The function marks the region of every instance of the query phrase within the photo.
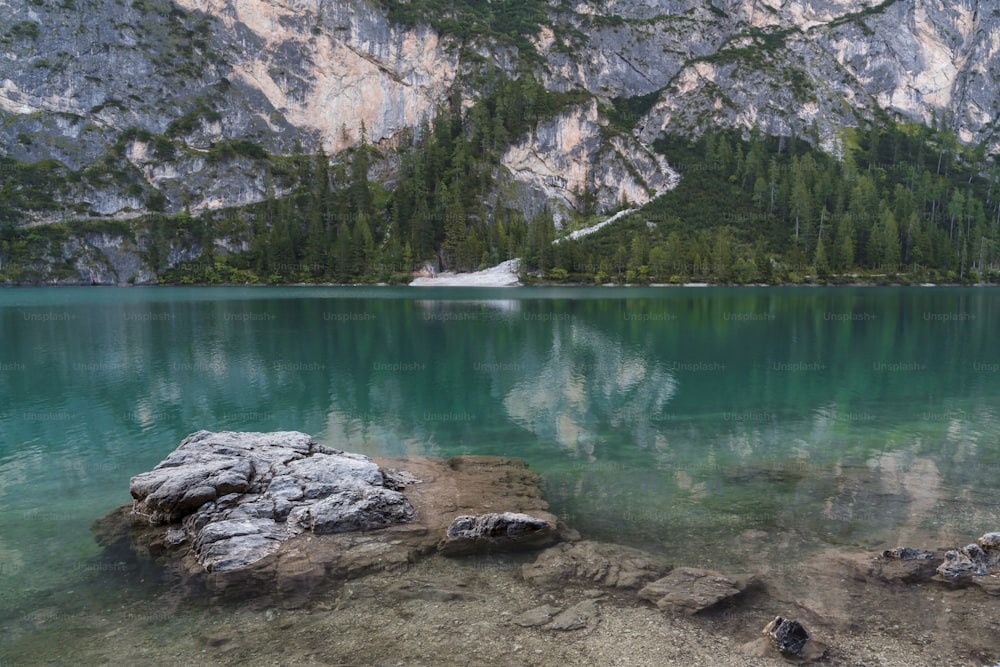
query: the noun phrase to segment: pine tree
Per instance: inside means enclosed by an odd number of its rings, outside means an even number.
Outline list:
[[[351,166],[351,175],[350,196],[352,211],[356,216],[371,216],[373,212],[372,201],[368,178],[369,174],[369,149],[365,125],[362,120],[360,132],[360,141],[353,151]]]
[[[823,237],[821,234],[817,240],[814,254],[813,263],[816,269],[818,276],[825,278],[829,273],[829,265],[827,259]]]
[[[878,245],[881,253],[880,263],[891,272],[897,271],[900,263],[900,243],[897,223],[894,215],[887,205],[883,205],[880,211],[879,220],[879,229],[880,237]]]
[[[852,268],[855,264],[855,251],[854,230],[850,214],[845,212],[840,217],[836,232],[835,266],[840,270]]]
[[[414,271],[414,258],[411,246],[410,241],[406,241],[403,252],[402,262],[403,260],[403,270],[408,273]]]

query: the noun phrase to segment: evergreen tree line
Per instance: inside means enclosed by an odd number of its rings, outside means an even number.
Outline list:
[[[261,204],[195,216],[154,214],[130,225],[150,267],[168,282],[402,282],[429,260],[446,269],[471,271],[519,256],[527,278],[582,282],[682,282],[700,280],[730,283],[822,281],[935,280],[962,282],[1000,279],[1000,170],[982,148],[963,147],[948,129],[887,122],[843,133],[842,154],[837,158],[798,138],[767,136],[756,130],[746,138],[731,130],[709,131],[697,140],[665,135],[654,145],[682,175],[679,185],[634,214],[582,240],[560,240],[548,211],[527,219],[511,205],[510,187],[499,182],[501,153],[540,121],[588,98],[585,92],[551,93],[529,76],[511,78],[487,65],[474,85],[478,100],[469,107],[456,88],[442,109],[391,156],[369,143],[362,124],[359,145],[332,161],[325,154],[262,158],[270,194]],[[24,228],[10,222],[0,226],[0,278],[29,281],[34,274],[23,269],[55,249],[73,225]],[[3,185],[22,198],[39,190],[31,188],[36,172],[9,168]],[[172,251],[179,247],[204,249],[198,260],[167,270]],[[244,252],[216,253],[213,238],[243,243]],[[298,184],[290,194],[275,194],[289,183]],[[380,179],[371,178],[374,161],[380,165]]]
[[[555,277],[597,281],[656,282],[703,280],[723,282],[797,282],[807,278],[837,281],[895,279],[969,281],[1000,279],[1000,183],[997,166],[981,149],[962,148],[951,133],[922,126],[885,123],[864,131],[845,131],[843,156],[840,160],[795,137],[768,137],[755,130],[747,141],[734,131],[710,131],[694,143],[682,137],[664,136],[655,145],[682,173],[680,184],[629,219],[583,239],[557,244],[550,264],[541,267]]]

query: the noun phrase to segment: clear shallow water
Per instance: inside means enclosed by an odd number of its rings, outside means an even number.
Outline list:
[[[959,545],[1000,527],[1000,351],[1000,292],[987,289],[931,288],[896,289],[330,288],[29,288],[0,292],[0,612],[20,619],[42,599],[85,605],[114,587],[134,592],[153,581],[135,566],[100,552],[89,529],[93,520],[128,500],[128,478],[155,465],[191,431],[295,429],[333,446],[378,456],[488,454],[522,457],[543,475],[552,509],[588,537],[618,541],[666,553],[683,564],[746,568],[747,552],[732,547],[748,529],[764,536],[756,565],[830,545],[858,548]]]

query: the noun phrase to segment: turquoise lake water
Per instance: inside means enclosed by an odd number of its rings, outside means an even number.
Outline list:
[[[552,510],[587,537],[631,544],[695,565],[728,566],[748,556],[725,547],[745,529],[775,536],[773,549],[759,558],[784,558],[829,544],[853,548],[963,545],[1000,525],[1000,291],[974,288],[506,288],[27,288],[0,291],[0,621],[20,618],[40,600],[72,593],[84,606],[112,581],[125,588],[141,586],[134,564],[108,558],[93,541],[91,522],[129,499],[129,478],[154,466],[195,430],[300,430],[331,446],[375,456],[485,454],[521,457],[543,476]]]

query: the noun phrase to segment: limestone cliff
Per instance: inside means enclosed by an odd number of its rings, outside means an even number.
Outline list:
[[[629,136],[616,136],[606,141],[602,136],[603,125],[595,101],[582,108],[574,108],[552,120],[542,123],[528,136],[508,148],[503,157],[503,164],[514,176],[517,181],[532,191],[542,193],[546,202],[555,209],[557,224],[561,219],[563,212],[577,208],[585,192],[590,191],[596,200],[599,209],[606,210],[623,203],[642,205],[661,192],[674,186],[677,176],[662,157],[653,153],[648,147]]]
[[[515,182],[520,207],[528,213],[544,204],[559,212],[579,207],[579,193],[590,192],[599,211],[614,209],[624,201],[640,205],[676,181],[668,161],[648,148],[663,130],[694,134],[712,125],[805,135],[832,149],[838,145],[838,128],[855,125],[884,111],[904,119],[949,126],[961,141],[1000,151],[997,122],[1000,105],[1000,9],[977,0],[659,0],[581,0],[547,5],[528,43],[505,40],[489,30],[459,36],[431,20],[426,24],[390,19],[393,0],[7,0],[0,13],[0,154],[32,165],[53,159],[68,175],[47,206],[23,211],[23,222],[39,224],[69,219],[137,217],[153,210],[196,212],[254,203],[288,185],[266,178],[250,147],[276,155],[324,150],[332,156],[357,143],[363,126],[370,142],[388,149],[419,133],[457,87],[469,101],[479,94],[470,77],[491,62],[514,78],[529,71],[553,91],[583,91],[591,100],[539,121],[528,135],[508,138],[498,182]],[[611,103],[651,95],[624,123],[608,123]]]

